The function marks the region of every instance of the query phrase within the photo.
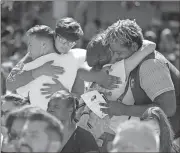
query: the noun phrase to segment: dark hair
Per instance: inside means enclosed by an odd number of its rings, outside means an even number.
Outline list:
[[[81,37],[82,39],[83,33],[83,31],[80,25],[77,21],[72,18],[68,17],[64,17],[66,18],[63,18],[57,22],[55,32],[58,36],[59,35],[69,41],[73,42],[78,41]]]
[[[71,120],[74,120],[76,113],[76,106],[78,102],[77,103],[77,98],[72,95],[72,94],[65,90],[61,90],[59,91],[58,91],[51,96],[50,100],[56,100],[54,99],[63,100],[67,100],[66,104],[67,108],[71,108],[69,107],[73,108],[73,111],[71,116]]]
[[[44,25],[37,25],[29,29],[26,33],[28,36],[35,35],[38,37],[49,38],[53,40],[54,31],[48,26]]]
[[[104,65],[109,63],[111,59],[111,51],[109,49],[109,45],[104,45],[103,43],[104,35],[104,31],[101,32],[93,37],[89,43],[88,42],[87,49],[87,62],[89,66],[94,68],[95,69],[101,69]]]
[[[1,97],[1,99],[2,103],[9,102],[9,101],[13,101],[13,103],[17,106],[23,106],[27,104],[31,104],[30,103],[29,99],[25,98],[20,95],[11,93],[12,94],[5,95]]]
[[[62,142],[63,138],[63,132],[62,134],[63,126],[60,121],[50,114],[40,108],[31,106],[24,106],[24,107],[17,109],[9,113],[9,114],[6,120],[6,126],[8,130],[8,132],[10,132],[13,122],[17,119],[22,119],[32,121],[44,121],[48,123],[48,126],[46,130],[48,129],[53,130],[58,133],[60,141]]]
[[[142,30],[136,22],[137,21],[133,20],[126,19],[124,20],[119,20],[112,25],[107,28],[105,37],[104,42],[105,44],[109,44],[117,41],[129,48],[133,46],[134,42],[135,44],[136,42],[138,49],[142,46],[143,42],[143,37]]]

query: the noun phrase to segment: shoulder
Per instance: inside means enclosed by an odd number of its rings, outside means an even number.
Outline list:
[[[86,56],[86,50],[85,49],[77,48],[73,48],[75,49],[71,49],[70,52],[76,57]]]
[[[147,73],[153,73],[155,71],[162,70],[162,69],[166,71],[169,71],[167,64],[164,60],[154,59],[147,59],[149,60],[145,60],[140,66],[140,70],[139,70],[141,75],[141,73],[149,72]]]

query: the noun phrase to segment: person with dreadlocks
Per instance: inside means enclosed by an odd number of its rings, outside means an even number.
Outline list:
[[[172,128],[166,115],[162,109],[158,107],[150,107],[152,108],[148,108],[143,114],[141,118],[141,121],[153,121],[155,122],[150,122],[153,126],[157,123],[158,124],[157,128],[157,132],[159,133],[160,140],[160,144],[159,151],[162,152],[174,152],[178,153],[180,152],[180,148],[174,141],[174,133]]]
[[[169,117],[174,131],[175,131],[176,137],[178,137],[180,133],[180,129],[179,110],[178,106],[176,111],[176,100],[178,103],[178,99],[179,91],[174,84],[172,79],[179,84],[180,73],[164,56],[157,51],[154,51],[149,55],[141,62],[139,63],[137,67],[133,70],[128,78],[127,88],[129,88],[132,92],[128,97],[136,103],[133,105],[128,105],[121,103],[110,101],[106,104],[100,104],[106,107],[101,109],[104,113],[116,116],[121,116],[123,115],[131,117],[132,116],[136,117],[140,117],[144,113],[147,108],[154,106],[159,106],[165,113]],[[118,57],[120,59],[125,59],[135,54],[142,46],[144,38],[143,37],[142,30],[137,23],[133,20],[126,19],[124,20],[119,20],[109,27],[106,31],[104,42],[105,44],[110,46],[114,57]]]

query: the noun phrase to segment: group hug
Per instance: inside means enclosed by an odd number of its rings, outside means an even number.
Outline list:
[[[143,38],[142,30],[135,20],[126,19],[117,21],[106,29],[99,32],[89,42],[86,49],[76,48],[77,43],[83,36],[83,31],[80,24],[74,19],[69,17],[64,17],[57,22],[54,30],[45,25],[38,25],[31,28],[26,32],[28,40],[28,52],[12,70],[6,80],[6,88],[10,93],[1,97],[1,148],[2,152],[57,152],[65,153],[74,152],[91,153],[112,152],[180,152],[180,148],[177,142],[180,138],[180,123],[179,84],[180,74],[176,67],[172,64],[160,53],[156,49],[156,44]],[[98,101],[97,107],[93,107],[82,98],[87,95],[95,91],[104,101]],[[98,116],[97,112],[104,114],[103,118]],[[92,102],[95,98],[99,99],[95,96],[88,99]]]

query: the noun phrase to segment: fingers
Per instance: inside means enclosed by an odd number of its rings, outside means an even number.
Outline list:
[[[121,78],[119,77],[113,76],[111,74],[109,79],[115,84],[119,84],[122,83]]]
[[[104,107],[108,107],[110,106],[106,103],[99,103],[99,105]]]
[[[44,98],[48,99],[53,95],[51,94],[47,96]]]
[[[46,63],[44,64],[51,64],[49,65],[53,64],[54,61],[53,60]]]
[[[110,113],[109,112],[109,108],[101,108],[100,110],[104,113],[109,115]]]
[[[52,80],[56,83],[54,84],[59,84],[60,83],[61,85],[61,82],[55,78],[52,78]]]
[[[54,80],[55,79],[58,79],[58,76],[57,75],[53,75]]]
[[[52,69],[57,73],[60,73],[61,74],[65,72],[64,68],[62,67],[51,65]]]
[[[45,83],[42,85],[45,87],[49,87],[49,88],[53,85],[55,84]]]

